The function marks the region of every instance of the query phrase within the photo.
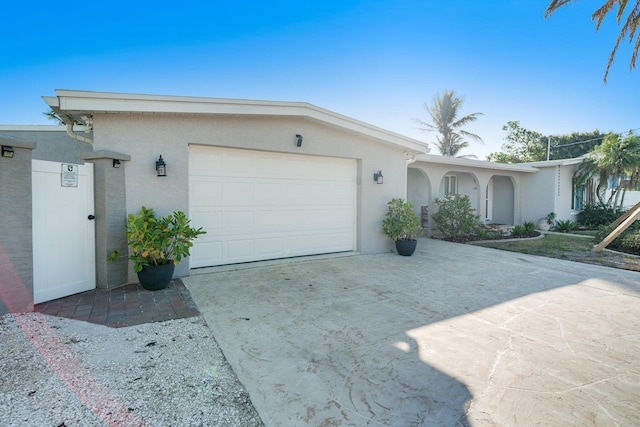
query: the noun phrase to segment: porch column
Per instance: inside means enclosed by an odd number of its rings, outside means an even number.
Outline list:
[[[81,155],[83,159],[94,164],[95,225],[96,265],[96,288],[109,289],[127,284],[128,261],[126,256],[115,261],[106,261],[109,255],[114,249],[126,255],[128,251],[126,236],[125,165],[130,159],[130,155],[109,151],[96,151]]]

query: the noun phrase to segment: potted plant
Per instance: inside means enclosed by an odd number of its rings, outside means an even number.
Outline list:
[[[399,255],[408,256],[412,255],[416,248],[417,242],[416,237],[422,230],[420,223],[420,219],[414,211],[411,203],[400,198],[395,198],[388,202],[388,209],[383,222],[383,227],[384,233],[394,241]]]
[[[537,225],[538,225],[538,229],[542,231],[549,231],[552,227],[554,223],[556,216],[555,212],[551,212],[544,218],[540,218]]]
[[[145,289],[152,290],[164,289],[169,283],[173,275],[175,265],[190,254],[190,249],[193,245],[192,240],[198,236],[207,233],[200,228],[196,229],[190,226],[190,221],[182,211],[177,211],[165,217],[156,217],[152,208],[148,209],[143,206],[138,214],[129,214],[127,218],[126,233],[129,249],[129,259],[134,261],[134,270],[138,275],[139,282]],[[112,260],[121,257],[120,251],[113,251],[108,259]]]

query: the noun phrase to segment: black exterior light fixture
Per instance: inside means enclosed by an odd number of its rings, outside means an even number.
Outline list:
[[[163,160],[162,156],[160,154],[158,161],[156,161],[156,168],[157,176],[162,177],[166,176],[166,164]]]
[[[1,153],[2,157],[11,158],[15,157],[14,156],[14,150],[12,146],[3,146],[5,145],[1,146]]]
[[[303,138],[300,134],[296,134],[296,145],[297,147],[301,147],[302,145]]]
[[[120,160],[117,159],[113,159],[112,166],[114,168],[120,168],[121,164]]]
[[[383,175],[381,170],[376,171],[373,176],[374,181],[378,184],[383,184]]]

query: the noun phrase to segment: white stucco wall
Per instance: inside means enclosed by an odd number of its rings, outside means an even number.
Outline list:
[[[551,212],[556,212],[556,220],[571,220],[576,221],[578,212],[571,210],[572,192],[572,184],[573,175],[577,165],[554,165],[550,166],[538,166],[540,171],[527,178],[523,183],[523,193],[527,196],[522,198],[523,213],[525,213],[525,220],[536,222]]]
[[[433,201],[437,198],[444,198],[444,176],[449,175],[456,175],[458,179],[458,194],[469,196],[472,206],[480,217],[480,221],[484,221],[487,214],[486,203],[487,187],[492,177],[497,177],[501,183],[498,187],[497,192],[511,190],[504,184],[508,181],[512,186],[512,192],[507,195],[500,194],[496,195],[494,190],[494,201],[500,202],[500,217],[506,221],[509,217],[514,224],[519,224],[523,221],[522,216],[523,209],[521,203],[522,186],[521,182],[534,174],[515,171],[509,171],[498,168],[494,169],[490,168],[490,162],[479,162],[482,166],[451,164],[419,160],[409,166],[409,197],[414,200],[423,200],[425,191],[420,189],[420,185],[411,179],[419,176],[417,171],[411,173],[411,169],[416,169],[427,176],[427,180],[431,186],[428,197],[429,214],[437,212],[437,206]],[[428,229],[430,233],[434,228],[434,222],[430,220]],[[505,203],[510,203],[510,207],[506,207]]]
[[[308,119],[254,116],[168,115],[138,114],[94,114],[94,144],[96,150],[111,150],[131,155],[131,162],[125,162],[127,212],[137,212],[141,206],[152,207],[161,216],[176,210],[188,211],[189,204],[188,185],[188,146],[195,144],[358,159],[357,239],[357,251],[364,253],[378,253],[392,250],[392,242],[382,232],[381,225],[388,201],[395,197],[406,198],[407,179],[405,154],[407,149],[317,123]],[[154,164],[161,154],[167,165],[167,177],[157,177]],[[188,275],[188,262],[183,262],[177,267],[176,276]],[[373,180],[373,172],[383,170],[384,184],[379,186]],[[303,147],[296,147],[295,134],[303,135]],[[135,276],[130,271],[130,280],[135,281]]]

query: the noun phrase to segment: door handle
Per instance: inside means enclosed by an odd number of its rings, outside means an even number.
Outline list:
[[[94,220],[95,218],[95,216],[93,215],[88,215],[88,219],[90,220]]]

